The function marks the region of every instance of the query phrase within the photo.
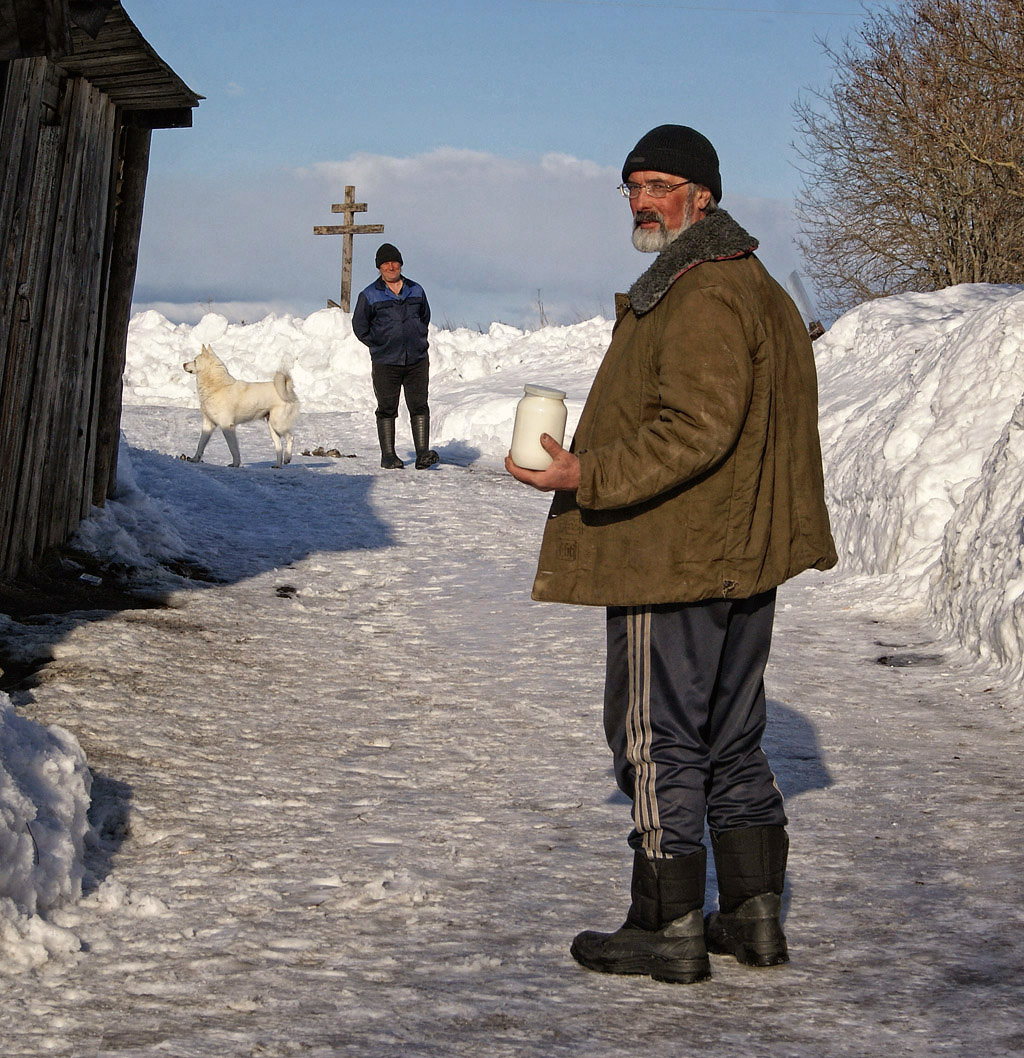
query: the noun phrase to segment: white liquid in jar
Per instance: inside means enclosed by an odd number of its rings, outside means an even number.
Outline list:
[[[564,444],[567,410],[564,403],[565,393],[545,386],[528,384],[524,386],[525,394],[517,406],[510,453],[513,462],[524,469],[545,470],[552,464],[552,458],[540,444],[540,434],[547,433],[560,444]]]

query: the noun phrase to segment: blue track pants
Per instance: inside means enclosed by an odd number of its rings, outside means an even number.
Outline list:
[[[775,602],[775,589],[741,601],[718,599],[689,604],[609,608],[607,618],[607,664],[604,712],[606,738],[613,752],[617,784],[633,801],[633,827],[629,844],[655,858],[691,855],[701,847],[706,823],[714,833],[750,826],[785,826],[783,800],[760,744],[767,719],[763,675],[770,651]]]

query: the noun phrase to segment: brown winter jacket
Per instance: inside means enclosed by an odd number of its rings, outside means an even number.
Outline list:
[[[612,341],[595,378],[571,446],[580,459],[581,483],[576,492],[556,492],[545,530],[533,595],[538,600],[600,605],[637,605],[748,597],[772,588],[807,568],[827,569],[837,562],[825,505],[817,417],[817,383],[810,339],[796,307],[753,254],[757,242],[720,209],[689,228],[666,249],[626,295],[618,295]]]

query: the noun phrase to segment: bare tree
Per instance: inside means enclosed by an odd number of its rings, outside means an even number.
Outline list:
[[[826,312],[839,313],[867,299],[910,290],[929,291],[964,282],[1024,282],[1024,3],[1020,0],[909,0],[903,7],[871,14],[858,34],[837,47],[822,43],[836,70],[833,82],[826,90],[809,93],[796,104],[805,180],[797,203],[802,235],[800,245]]]

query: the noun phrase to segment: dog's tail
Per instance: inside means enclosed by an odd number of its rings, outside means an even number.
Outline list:
[[[278,371],[274,377],[274,384],[277,392],[281,399],[288,402],[297,402],[298,400],[290,375],[283,371]]]

